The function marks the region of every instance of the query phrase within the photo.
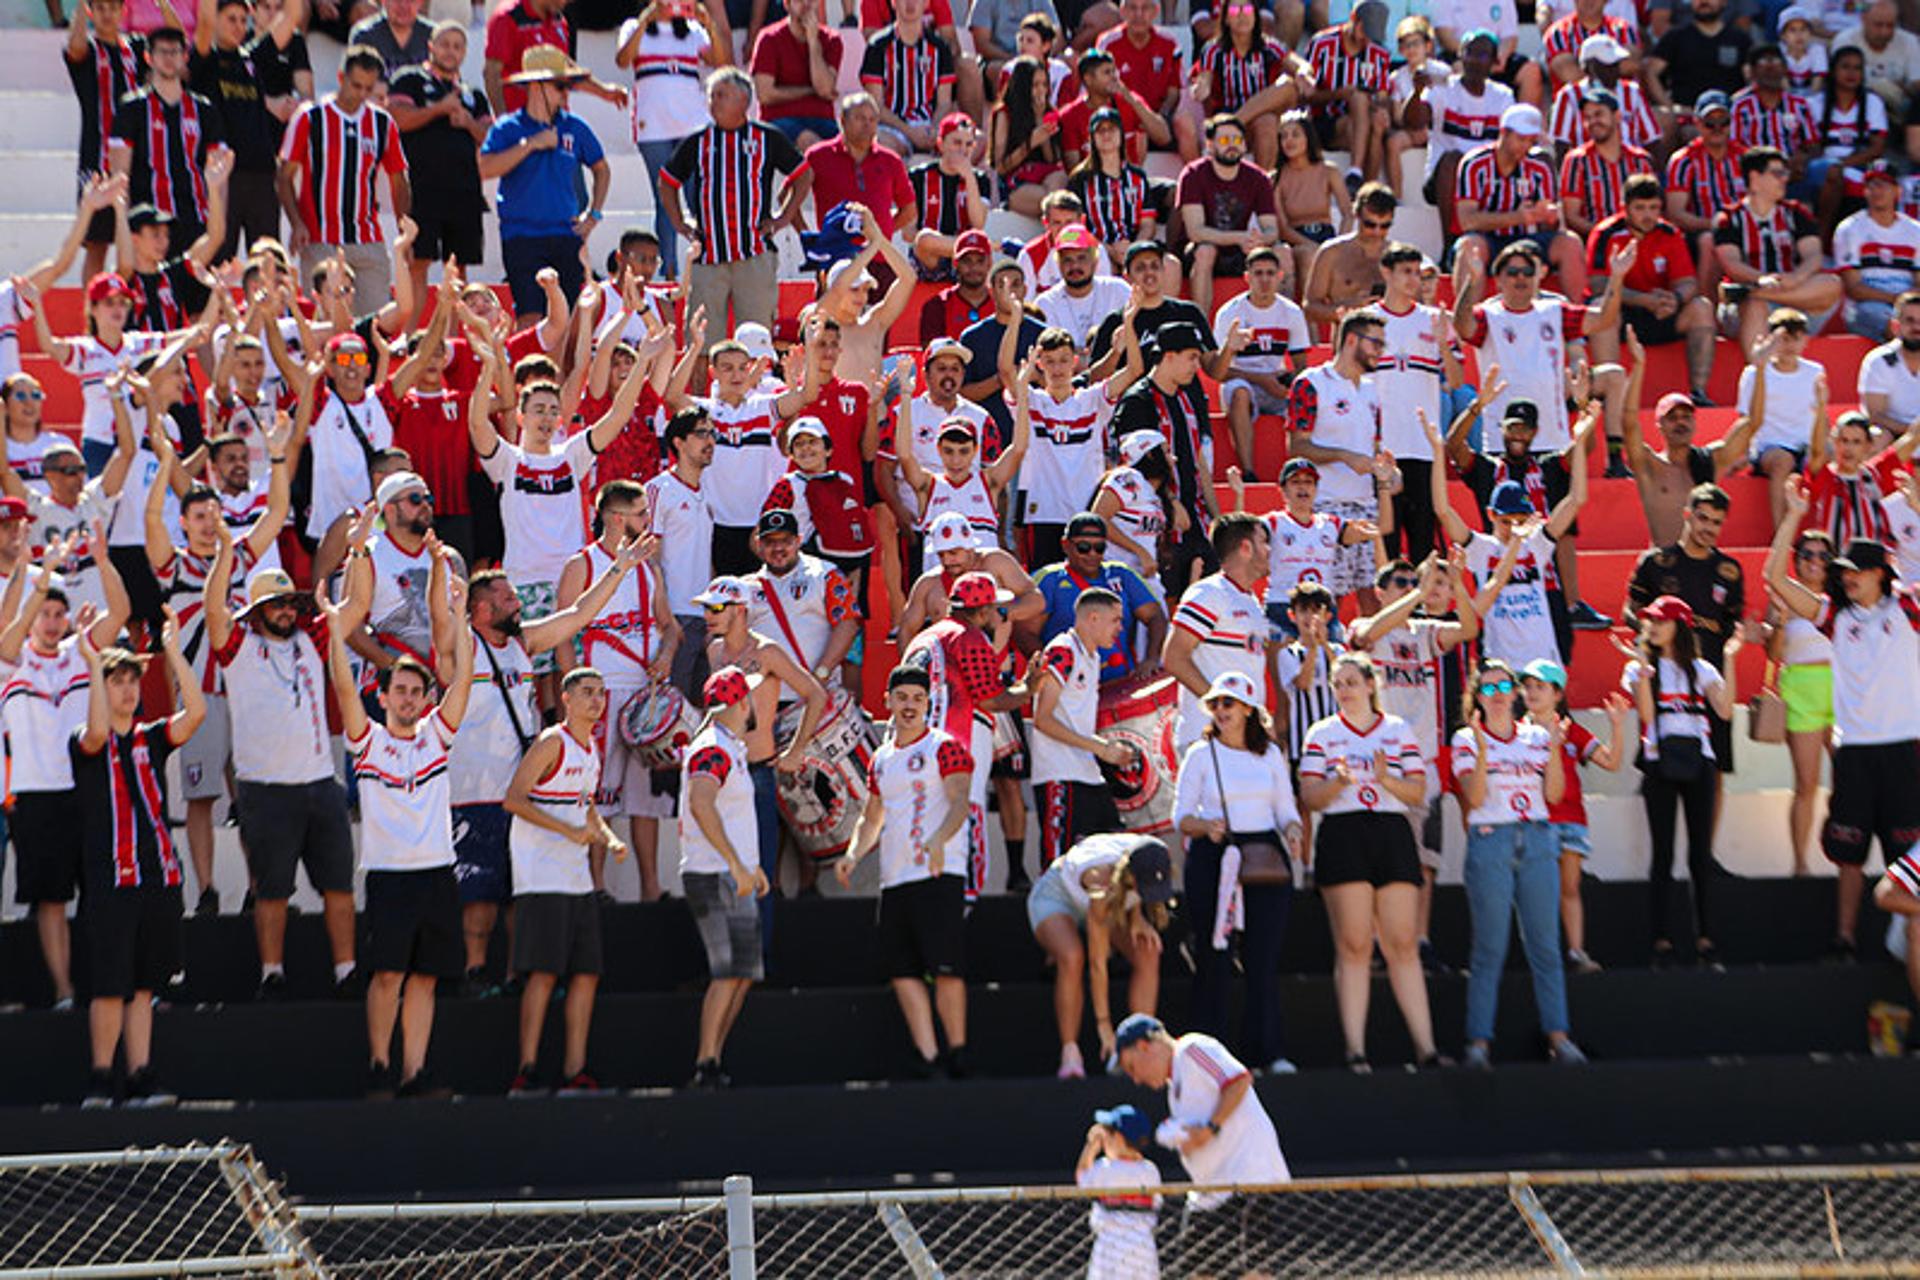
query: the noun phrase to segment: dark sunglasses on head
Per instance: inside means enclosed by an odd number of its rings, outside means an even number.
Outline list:
[[[45,391],[35,388],[21,388],[12,393],[13,398],[20,401],[37,402],[45,399]]]
[[[1479,685],[1479,692],[1483,695],[1492,695],[1512,693],[1516,687],[1512,679],[1504,677],[1496,680],[1484,681]]]
[[[1075,552],[1082,554],[1091,554],[1104,551],[1108,544],[1103,540],[1101,541],[1075,541],[1070,545]]]

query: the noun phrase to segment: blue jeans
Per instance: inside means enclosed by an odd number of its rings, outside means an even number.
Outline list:
[[[1849,332],[1877,343],[1887,341],[1893,314],[1893,303],[1876,300],[1850,301],[1846,304],[1846,326]]]
[[[681,142],[677,139],[644,141],[636,144],[646,168],[654,206],[654,232],[659,242],[661,263],[660,279],[678,280],[678,234],[661,201],[659,175]]]
[[[1468,827],[1464,880],[1469,902],[1472,934],[1466,1022],[1467,1041],[1489,1041],[1493,1038],[1500,986],[1512,930],[1511,923],[1517,913],[1523,947],[1532,976],[1535,1002],[1543,1032],[1564,1034],[1569,1028],[1564,972],[1560,954],[1558,849],[1555,829],[1547,822],[1521,822],[1492,825],[1473,824]]]
[[[839,136],[840,131],[835,119],[827,117],[781,116],[777,118],[767,119],[764,123],[780,132],[797,145],[801,134],[811,133],[819,140],[830,140]]]
[[[1244,887],[1245,926],[1240,945],[1247,985],[1242,1034],[1236,1043],[1229,1035],[1233,976],[1232,947],[1216,951],[1211,942],[1219,887],[1222,847],[1206,839],[1189,840],[1184,884],[1190,922],[1195,970],[1190,1006],[1191,1027],[1237,1047],[1242,1061],[1259,1068],[1284,1055],[1278,969],[1294,889],[1289,885]]]

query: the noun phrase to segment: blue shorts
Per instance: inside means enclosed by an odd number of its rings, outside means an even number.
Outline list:
[[[831,118],[792,116],[784,116],[779,118],[765,119],[764,123],[780,132],[797,145],[801,134],[810,132],[822,141],[837,138],[840,132],[837,122]]]
[[[582,243],[579,237],[570,232],[556,236],[517,236],[501,239],[502,269],[509,286],[516,315],[541,315],[546,309],[545,294],[535,279],[542,268],[551,267],[558,273],[561,293],[569,299],[577,297],[585,280],[585,268],[580,256]]]
[[[1551,824],[1554,830],[1554,836],[1559,854],[1576,854],[1584,859],[1592,855],[1592,847],[1588,824],[1555,822]]]
[[[1768,453],[1779,452],[1788,454],[1794,458],[1794,470],[1796,474],[1805,472],[1808,448],[1791,448],[1781,445],[1773,444],[1756,446],[1750,452],[1749,462],[1754,471],[1758,474],[1762,461]]]
[[[461,903],[506,903],[512,896],[509,844],[510,816],[500,804],[481,803],[455,806],[451,810],[456,859],[455,874]]]
[[[1078,928],[1086,918],[1071,896],[1065,885],[1061,868],[1065,864],[1056,864],[1035,882],[1028,895],[1026,907],[1030,927],[1036,932],[1042,921],[1053,915],[1066,915]]]

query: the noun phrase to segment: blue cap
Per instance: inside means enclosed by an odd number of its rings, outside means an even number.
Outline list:
[[[1132,1013],[1116,1027],[1114,1041],[1116,1054],[1165,1031],[1164,1024],[1150,1013]]]
[[[1509,516],[1526,516],[1534,514],[1534,507],[1523,485],[1517,481],[1508,480],[1500,483],[1493,489],[1488,502],[1488,509],[1491,514]]]
[[[1094,1114],[1095,1123],[1115,1131],[1136,1148],[1144,1147],[1150,1139],[1154,1128],[1150,1119],[1137,1108],[1130,1104],[1123,1104],[1109,1109],[1097,1110]]]
[[[1540,658],[1528,662],[1522,670],[1522,675],[1542,681],[1561,689],[1567,688],[1567,673],[1560,663],[1546,658]]]
[[[1717,110],[1731,115],[1731,98],[1722,90],[1708,90],[1699,95],[1694,105],[1693,113],[1696,118],[1703,117],[1709,112]]]

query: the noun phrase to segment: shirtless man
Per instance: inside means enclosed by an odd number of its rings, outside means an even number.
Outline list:
[[[979,571],[989,573],[1001,588],[1013,594],[1005,615],[1008,625],[1029,619],[1037,627],[1046,608],[1045,598],[1015,557],[1001,548],[987,545],[962,512],[951,512],[937,519],[928,534],[928,551],[937,557],[940,566],[923,574],[914,584],[901,617],[902,642],[950,615],[949,587],[967,573]],[[996,769],[991,776],[1008,854],[1009,892],[1015,892],[1027,879],[1023,863],[1026,814],[1018,759],[1009,770]],[[1024,735],[1024,727],[1016,715],[1008,718],[1016,736]],[[1015,756],[1024,757],[1024,738]],[[995,636],[1002,649],[1006,642]]]
[[[750,630],[749,613],[758,587],[747,578],[720,576],[694,599],[706,609],[707,653],[712,671],[736,668],[748,676],[752,711],[743,736],[755,795],[761,865],[770,884],[776,884],[780,844],[776,773],[796,774],[802,767],[806,751],[828,705],[825,687],[775,640]],[[775,732],[782,686],[795,691],[805,704],[798,730],[784,751],[777,751]],[[773,894],[769,894],[760,901],[762,946],[770,946]],[[804,881],[810,882],[816,869],[802,863]]]
[[[816,306],[840,325],[841,347],[835,370],[838,377],[869,385],[879,373],[889,331],[912,299],[917,275],[900,249],[888,238],[869,236],[867,244],[849,261],[836,265],[827,275],[827,287]],[[878,282],[867,269],[876,255],[884,259],[892,274],[888,288],[877,302],[872,301]],[[864,226],[873,226],[873,215],[865,205],[855,204]],[[807,315],[802,311],[802,328]]]
[[[1735,420],[1726,437],[1710,446],[1695,446],[1695,408],[1689,396],[1676,391],[1662,396],[1656,407],[1656,421],[1665,445],[1658,451],[1646,442],[1637,413],[1646,367],[1642,345],[1630,326],[1621,327],[1633,365],[1625,398],[1628,409],[1623,415],[1623,456],[1635,479],[1653,547],[1668,546],[1679,539],[1690,492],[1698,484],[1714,482],[1747,460],[1750,441],[1764,414],[1764,379],[1756,388],[1751,413]]]
[[[1355,228],[1322,244],[1313,259],[1300,302],[1315,328],[1334,325],[1346,311],[1371,303],[1384,289],[1380,263],[1389,242],[1398,203],[1385,185],[1375,182],[1364,185],[1354,197]]]

